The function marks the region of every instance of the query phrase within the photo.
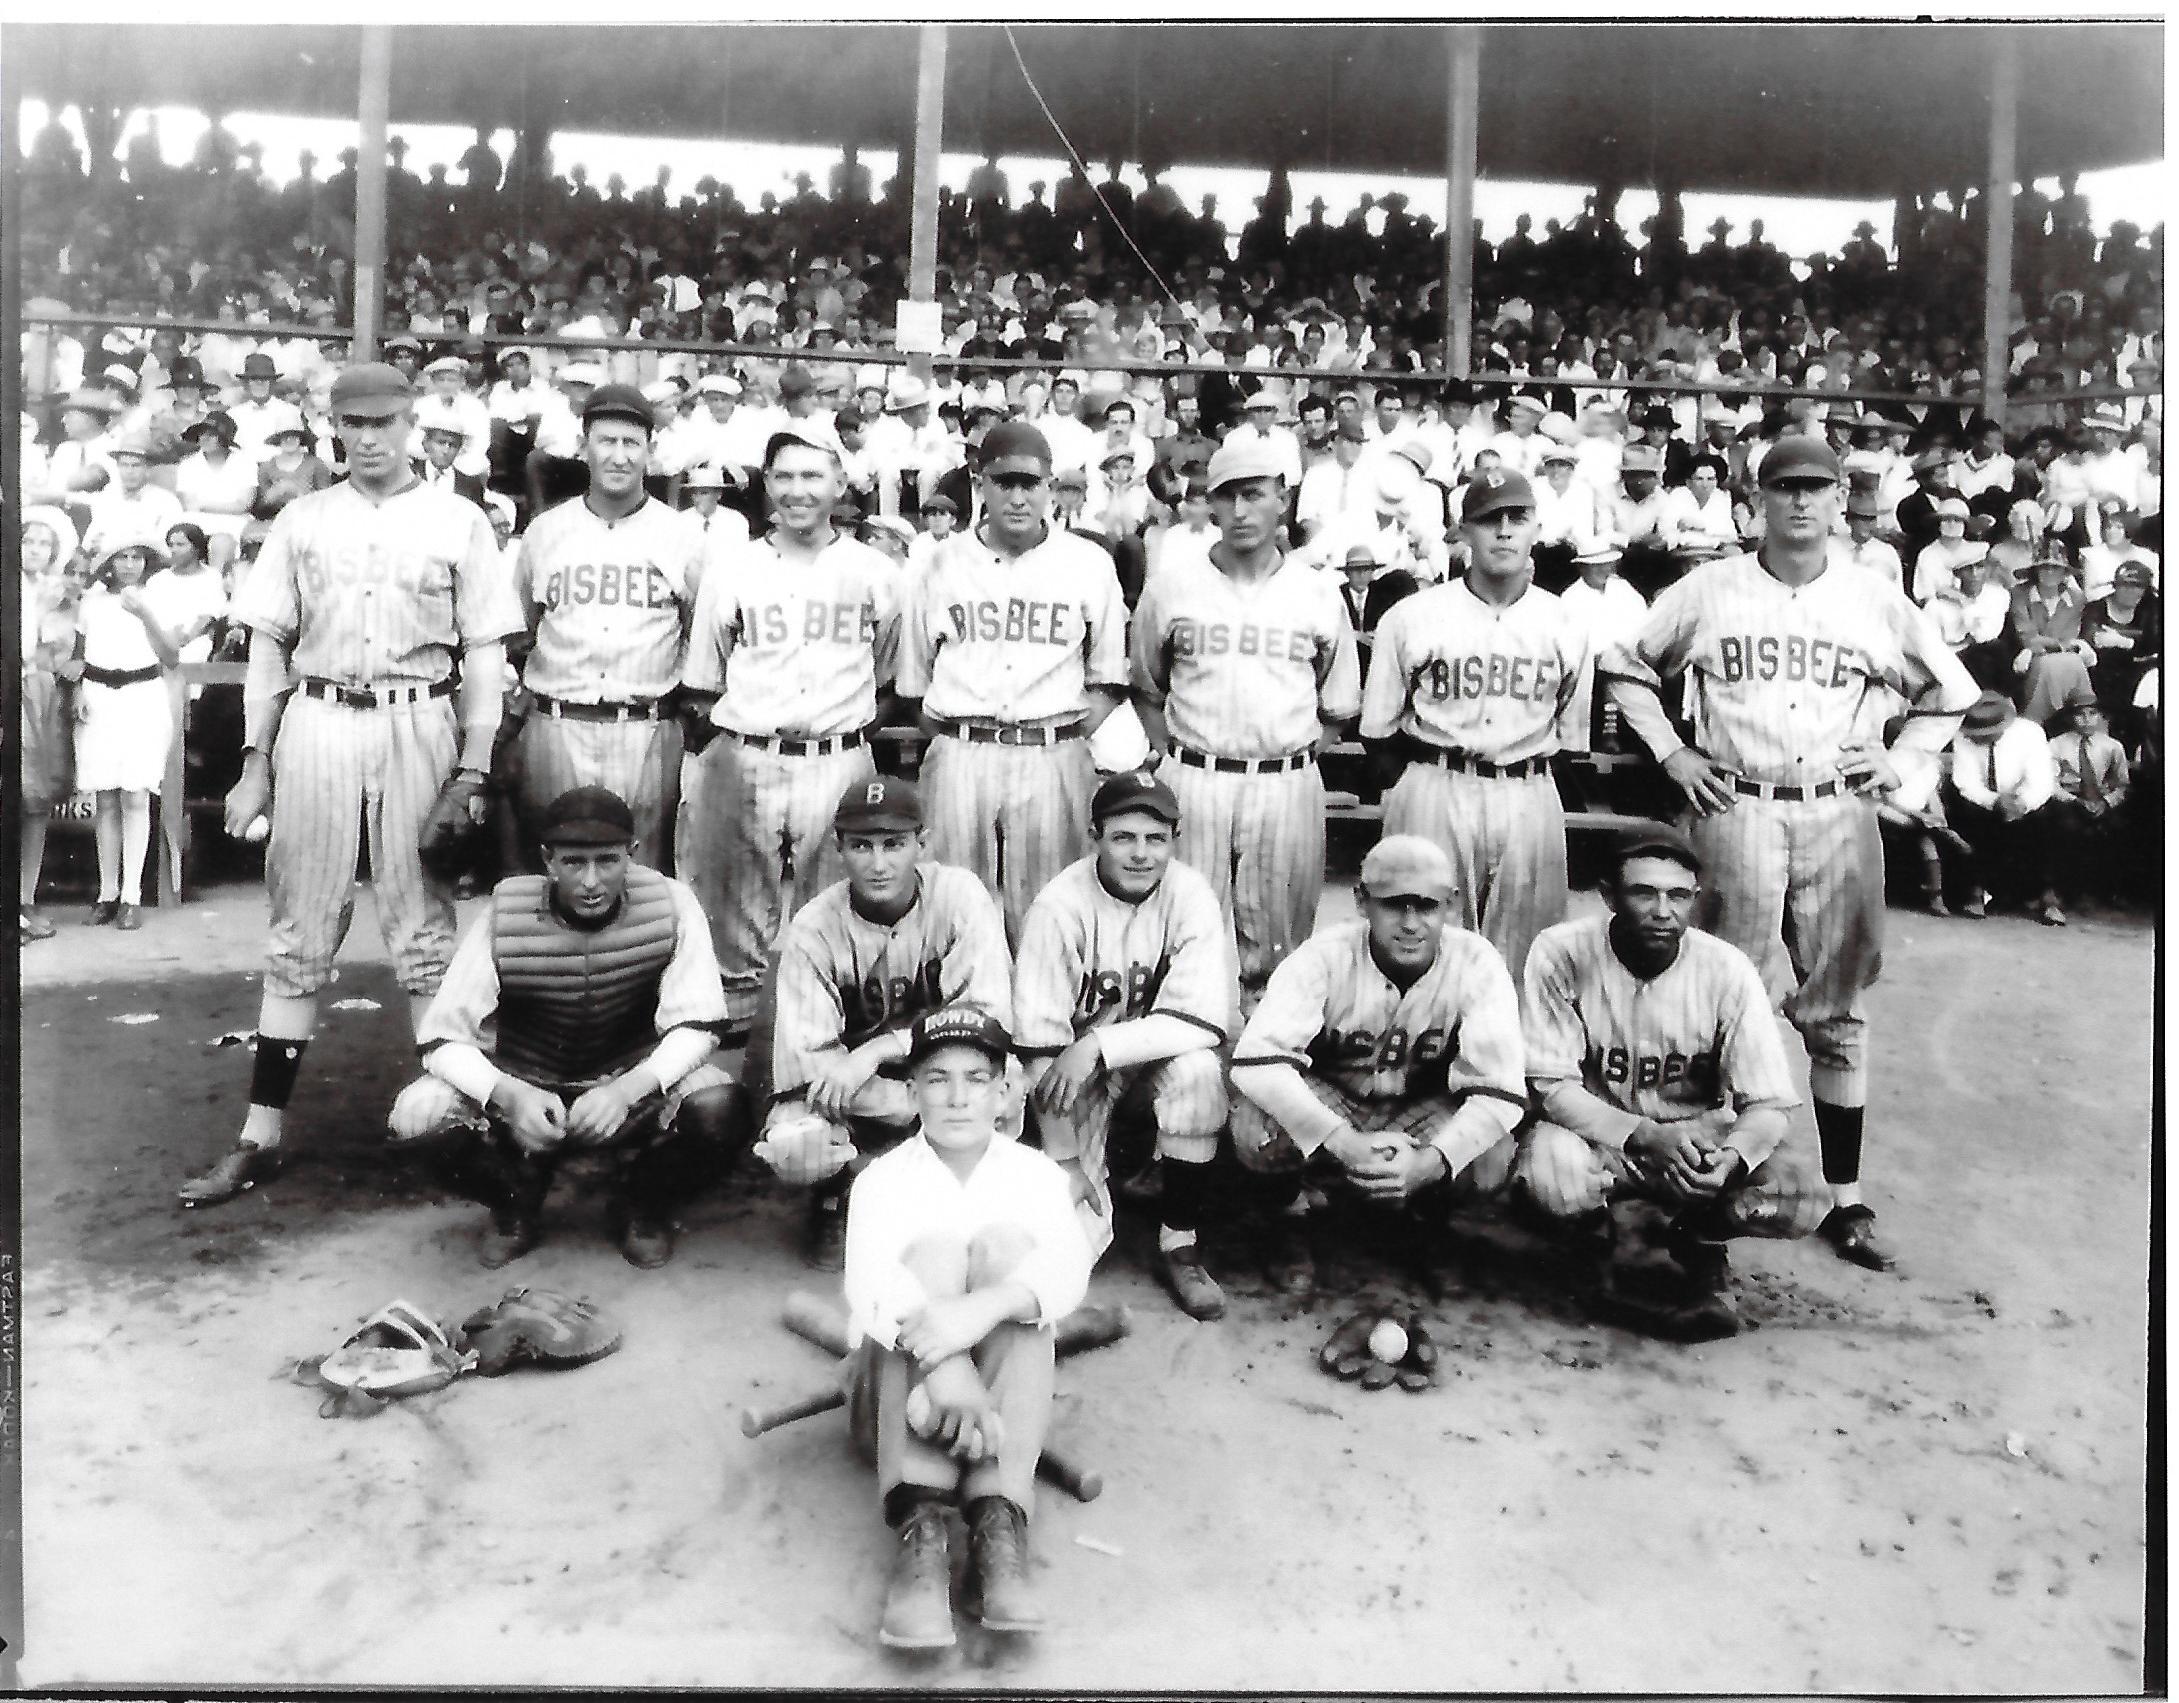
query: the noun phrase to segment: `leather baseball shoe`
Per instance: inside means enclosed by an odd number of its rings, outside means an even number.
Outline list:
[[[1834,1248],[1841,1258],[1870,1270],[1880,1272],[1892,1270],[1897,1261],[1873,1234],[1873,1209],[1861,1204],[1833,1207],[1819,1227],[1819,1232]]]
[[[1194,1319],[1205,1321],[1220,1319],[1226,1311],[1226,1299],[1222,1290],[1205,1268],[1198,1243],[1192,1241],[1178,1247],[1159,1250],[1157,1272],[1182,1310]]]
[[[183,1207],[196,1207],[220,1204],[235,1198],[277,1175],[281,1165],[280,1150],[239,1143],[206,1172],[185,1181],[177,1194]]]

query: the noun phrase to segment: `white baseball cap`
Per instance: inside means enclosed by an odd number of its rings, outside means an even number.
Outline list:
[[[579,384],[595,387],[605,382],[605,376],[601,368],[594,363],[578,361],[562,368],[557,377],[564,384]]]

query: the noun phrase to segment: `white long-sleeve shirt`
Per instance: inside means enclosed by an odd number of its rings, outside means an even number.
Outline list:
[[[1950,750],[1950,773],[1954,788],[1967,802],[2017,818],[2047,803],[2055,789],[2055,771],[2046,734],[2033,722],[2017,718],[1993,741],[1976,741],[1963,732],[1955,738]]]

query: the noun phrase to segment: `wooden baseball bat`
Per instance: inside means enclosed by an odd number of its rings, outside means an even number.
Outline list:
[[[1083,1503],[1093,1502],[1103,1493],[1104,1481],[1101,1472],[1086,1468],[1076,1461],[1062,1448],[1047,1441],[1038,1463],[1039,1473],[1049,1481]]]
[[[782,1426],[837,1408],[845,1404],[847,1393],[835,1382],[809,1392],[795,1399],[767,1409],[743,1408],[739,1425],[744,1436],[753,1439]]]
[[[782,1322],[787,1329],[836,1358],[844,1358],[849,1351],[846,1322],[836,1307],[809,1292],[798,1290],[789,1294],[782,1309]],[[1062,1357],[1111,1344],[1129,1334],[1132,1316],[1124,1305],[1084,1305],[1060,1321],[1056,1328],[1055,1352]]]

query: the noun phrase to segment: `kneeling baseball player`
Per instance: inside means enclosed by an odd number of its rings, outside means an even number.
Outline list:
[[[726,1017],[708,926],[687,886],[634,861],[639,833],[633,812],[617,793],[580,786],[551,801],[541,823],[543,873],[502,880],[461,944],[418,1030],[427,1073],[399,1094],[387,1121],[396,1143],[428,1145],[448,1185],[490,1207],[492,1220],[478,1247],[481,1264],[499,1268],[538,1245],[544,1201],[559,1165],[572,1154],[609,1149],[623,1158],[616,1216],[623,1255],[640,1268],[663,1266],[674,1251],[673,1211],[726,1169],[749,1124],[737,1085],[709,1061]]]
[[[957,1007],[926,1014],[911,1026],[908,1059],[917,1132],[869,1165],[852,1188],[844,1279],[855,1362],[850,1398],[851,1433],[876,1466],[883,1514],[899,1538],[879,1634],[895,1649],[936,1649],[954,1644],[946,1507],[957,1500],[966,1515],[970,1542],[969,1611],[990,1631],[1027,1632],[1044,1624],[1026,1575],[1028,1523],[1054,1389],[1055,1324],[1083,1300],[1092,1263],[1066,1175],[1048,1156],[998,1134],[1010,1041],[1004,1026],[982,1009]]]
[[[1196,1235],[1212,1191],[1211,1166],[1229,1113],[1222,1050],[1232,1031],[1236,998],[1231,931],[1208,880],[1175,858],[1181,806],[1163,780],[1131,770],[1104,780],[1091,800],[1093,854],[1065,868],[1033,902],[1025,918],[1015,973],[1016,1036],[1045,1153],[1063,1162],[1084,1210],[1094,1257],[1113,1239],[1107,1139],[1115,1119],[1151,1123],[1163,1175],[1159,1270],[1182,1309],[1200,1320],[1222,1316],[1226,1298],[1203,1266]]]
[[[1270,1276],[1287,1294],[1307,1294],[1315,1288],[1315,1265],[1307,1234],[1305,1174],[1313,1171],[1379,1205],[1402,1209],[1425,1238],[1456,1200],[1496,1196],[1511,1180],[1515,1131],[1526,1105],[1518,1006],[1512,979],[1491,943],[1448,920],[1455,879],[1449,859],[1432,841],[1405,835],[1383,838],[1365,857],[1356,889],[1363,920],[1316,933],[1279,966],[1234,1050],[1232,1139],[1242,1165],[1269,1178],[1277,1228]]]
[[[1011,1020],[1011,967],[998,903],[970,872],[928,860],[922,801],[913,782],[875,775],[849,784],[834,813],[834,832],[847,875],[798,910],[781,939],[768,1032],[761,1012],[744,1065],[744,1085],[769,1095],[763,1138],[755,1149],[784,1183],[813,1188],[806,1260],[816,1269],[838,1271],[843,1254],[846,1196],[855,1171],[869,1157],[911,1133],[915,1115],[904,1073],[914,1019],[948,1005],[975,1005],[1003,1023]]]
[[[1787,1134],[1797,1093],[1766,990],[1752,962],[1731,944],[1688,925],[1700,891],[1700,860],[1685,837],[1663,828],[1622,845],[1606,890],[1611,913],[1556,925],[1539,935],[1525,968],[1523,1014],[1528,1076],[1539,1118],[1523,1135],[1516,1180],[1545,1212],[1568,1223],[1598,1256],[1596,1300],[1605,1317],[1659,1334],[1698,1340],[1735,1335],[1741,1323],[1728,1286],[1727,1239],[1740,1236],[1797,1237],[1816,1230],[1830,1202],[1818,1169]],[[1614,1197],[1655,1200],[1673,1213],[1668,1248],[1690,1288],[1686,1307],[1652,1314],[1621,1297],[1614,1282]]]

